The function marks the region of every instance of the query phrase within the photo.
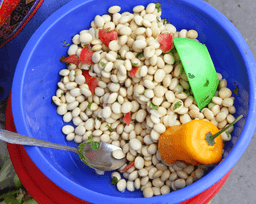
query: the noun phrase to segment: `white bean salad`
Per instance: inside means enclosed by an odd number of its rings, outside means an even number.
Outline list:
[[[122,192],[126,190],[130,191],[141,190],[144,197],[151,197],[170,193],[189,185],[202,177],[208,166],[204,165],[194,166],[178,160],[175,164],[169,165],[163,161],[158,151],[158,140],[160,136],[168,127],[187,123],[192,120],[201,119],[210,121],[220,129],[222,129],[235,120],[233,115],[236,111],[231,91],[227,86],[227,82],[218,72],[219,84],[218,90],[207,107],[200,111],[196,104],[177,52],[162,53],[157,37],[162,33],[170,33],[173,37],[188,38],[197,40],[198,35],[197,31],[183,29],[178,32],[174,26],[161,17],[161,8],[159,3],[151,3],[146,6],[140,5],[133,7],[133,13],[127,12],[119,13],[121,9],[118,5],[108,8],[109,14],[97,15],[91,23],[91,29],[83,30],[72,38],[73,43],[68,50],[68,56],[76,55],[80,59],[80,54],[86,45],[92,54],[90,63],[68,63],[66,69],[62,69],[59,73],[61,77],[56,94],[52,98],[57,107],[57,113],[63,117],[63,121],[67,123],[72,121],[74,125],[66,125],[61,129],[69,142],[73,140],[77,143],[87,142],[90,137],[95,142],[105,142],[121,147],[121,151],[114,152],[113,156],[119,159],[126,156],[127,164],[111,174],[112,182],[116,184],[118,190]],[[111,40],[107,47],[99,37],[99,30],[105,29],[106,33],[115,31],[119,34],[116,40]],[[86,78],[83,74],[83,70],[89,70],[90,77],[95,77],[98,82],[94,92],[91,91]],[[234,127],[232,126],[222,134],[223,141],[229,141]],[[131,120],[129,125],[124,120],[124,116],[130,112]],[[136,69],[133,78],[131,72],[135,66]],[[99,175],[105,172],[99,171]]]

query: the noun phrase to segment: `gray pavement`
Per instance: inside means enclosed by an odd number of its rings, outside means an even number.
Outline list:
[[[256,204],[256,192],[255,188],[256,184],[256,175],[255,177],[256,169],[256,131],[249,146],[241,158],[234,167],[227,181],[217,195],[212,200],[211,204]],[[256,14],[256,0],[203,0],[208,3],[217,9],[229,19],[230,19],[243,36],[247,42],[255,58],[256,58],[256,45],[255,36],[256,26],[255,22]]]

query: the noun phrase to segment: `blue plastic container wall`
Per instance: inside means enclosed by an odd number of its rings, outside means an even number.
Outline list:
[[[140,191],[131,192],[127,191],[123,193],[117,191],[115,186],[111,185],[110,171],[103,176],[94,175],[93,170],[82,163],[76,154],[57,150],[34,147],[25,147],[27,152],[33,161],[48,178],[61,188],[79,198],[92,203],[114,203],[119,202],[124,204],[159,203],[179,203],[196,195],[207,189],[223,177],[237,162],[247,147],[254,133],[256,116],[255,94],[256,86],[255,78],[256,74],[255,62],[249,48],[241,35],[232,23],[219,12],[208,4],[200,0],[171,0],[167,1],[159,1],[162,6],[162,18],[167,18],[179,30],[184,28],[197,30],[199,34],[199,41],[206,44],[216,68],[227,80],[229,89],[234,90],[234,82],[239,88],[239,95],[235,96],[236,100],[235,106],[237,110],[236,116],[243,114],[244,118],[236,124],[232,140],[225,144],[225,159],[218,165],[211,169],[202,179],[183,189],[165,195],[144,199]],[[128,11],[132,12],[133,7],[140,4],[145,6],[152,1],[147,0],[133,1],[105,0],[86,1],[82,0],[74,0],[57,11],[43,23],[28,42],[21,56],[15,72],[12,96],[12,105],[14,120],[18,133],[60,144],[76,147],[76,143],[66,141],[61,129],[64,124],[62,117],[57,114],[55,105],[51,103],[51,98],[55,93],[60,79],[58,72],[66,66],[58,60],[66,54],[68,48],[62,46],[64,40],[71,44],[71,37],[83,30],[90,28],[90,23],[96,15],[106,14],[110,6],[117,5],[121,6],[121,12]]]

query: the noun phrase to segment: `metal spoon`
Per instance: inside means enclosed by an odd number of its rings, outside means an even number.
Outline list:
[[[83,155],[86,159],[86,161],[87,165],[93,168],[104,171],[111,171],[119,168],[125,164],[126,163],[126,159],[125,158],[121,159],[116,159],[112,156],[112,152],[115,150],[121,149],[121,148],[110,144],[101,142],[100,145],[99,149],[92,149],[91,145],[87,144],[84,146],[83,151]],[[0,130],[0,140],[13,144],[27,145],[31,146],[35,146],[51,148],[74,152],[78,154],[79,156],[79,153],[77,149],[73,147],[66,146],[53,143],[41,140],[26,136],[16,133],[4,130]]]

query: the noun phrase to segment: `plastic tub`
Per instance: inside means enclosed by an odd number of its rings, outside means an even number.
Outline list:
[[[218,11],[201,0],[190,1],[186,0],[176,0],[171,1],[161,1],[163,13],[162,18],[169,18],[170,22],[176,26],[179,31],[181,28],[198,30],[199,40],[207,46],[216,68],[228,81],[228,87],[234,90],[234,82],[239,88],[239,94],[236,98],[235,106],[237,110],[236,116],[243,114],[244,118],[236,124],[232,140],[225,145],[224,160],[218,165],[212,167],[202,179],[185,188],[166,195],[150,198],[143,198],[140,191],[119,193],[114,186],[110,184],[110,172],[103,176],[94,175],[92,170],[83,164],[74,153],[35,147],[25,147],[27,153],[42,173],[58,186],[69,193],[83,200],[94,203],[113,203],[117,202],[126,203],[180,203],[199,194],[209,188],[230,171],[246,149],[253,135],[255,128],[255,95],[256,84],[255,79],[255,62],[247,44],[233,24]],[[127,10],[131,11],[134,6],[140,4],[146,5],[152,1],[144,0],[138,2],[130,1],[120,2],[116,0],[112,1],[106,1],[98,0],[92,1],[74,0],[63,7],[46,20],[35,33],[26,46],[19,60],[14,77],[12,97],[12,107],[14,115],[14,120],[18,133],[57,143],[76,147],[75,142],[67,142],[61,131],[63,124],[62,117],[57,115],[56,108],[51,102],[51,96],[55,94],[56,85],[59,80],[58,71],[66,66],[59,62],[60,57],[66,54],[67,48],[62,47],[63,41],[71,42],[71,37],[83,29],[88,28],[95,15],[106,13],[109,6],[117,4],[122,7],[121,13]]]

